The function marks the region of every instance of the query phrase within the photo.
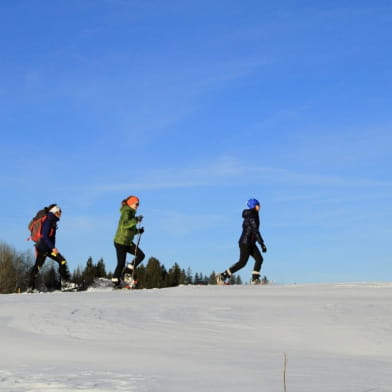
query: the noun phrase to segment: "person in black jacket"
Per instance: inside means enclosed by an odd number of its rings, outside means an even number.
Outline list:
[[[62,211],[58,205],[54,205],[49,210],[45,219],[42,224],[41,237],[39,241],[35,244],[36,258],[35,263],[30,273],[29,288],[30,291],[35,290],[35,280],[47,257],[55,261],[59,264],[59,270],[61,281],[61,289],[70,288],[67,286],[73,285],[68,282],[69,278],[69,274],[66,267],[66,260],[60,253],[56,247],[55,243],[56,241],[56,237],[57,223],[60,219]]]
[[[233,274],[244,267],[247,263],[250,256],[254,258],[255,262],[253,270],[251,284],[260,284],[260,272],[263,261],[262,255],[256,244],[258,242],[260,245],[263,253],[268,252],[259,230],[260,222],[259,216],[260,204],[258,200],[254,199],[250,199],[247,203],[248,209],[243,210],[242,215],[244,220],[242,226],[243,230],[239,240],[240,256],[239,261],[226,270],[222,273],[217,275],[217,284],[224,284],[227,279]]]

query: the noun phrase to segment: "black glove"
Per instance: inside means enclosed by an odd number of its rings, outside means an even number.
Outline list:
[[[135,218],[139,224],[143,219],[143,215],[139,215],[141,216],[136,216]]]
[[[141,227],[137,230],[138,234],[143,234],[144,232],[144,227]]]
[[[267,251],[267,249],[264,243],[262,244],[261,245],[263,254],[264,253],[268,252]]]

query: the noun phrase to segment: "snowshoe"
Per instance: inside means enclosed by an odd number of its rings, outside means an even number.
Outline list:
[[[132,274],[126,273],[124,276],[124,282],[127,284],[132,284],[134,279],[133,280]]]
[[[217,285],[225,285],[225,276],[224,278],[223,274],[220,274],[216,275],[216,281]]]
[[[120,280],[119,282],[115,282],[113,285],[113,290],[121,290],[123,287],[124,286],[122,282]]]
[[[137,286],[138,281],[133,279],[127,282],[118,282],[114,284],[113,289],[114,290],[119,290],[126,289],[128,290],[135,289]]]

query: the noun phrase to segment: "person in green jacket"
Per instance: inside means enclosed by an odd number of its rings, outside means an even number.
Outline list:
[[[131,195],[122,201],[120,211],[120,218],[114,240],[114,244],[117,256],[117,265],[112,280],[115,288],[121,287],[125,269],[125,273],[132,275],[137,266],[142,262],[145,257],[143,252],[133,241],[136,234],[141,234],[145,231],[143,227],[138,228],[137,225],[142,221],[143,217],[141,215],[136,217],[136,212],[139,205],[139,199],[135,196]],[[135,256],[133,261],[125,267],[127,252]]]

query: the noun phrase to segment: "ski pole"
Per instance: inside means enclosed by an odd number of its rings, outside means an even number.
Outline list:
[[[141,238],[142,233],[140,231],[138,234],[138,239],[136,243],[135,250],[135,254],[132,262],[131,263],[132,267],[133,265],[132,272],[132,281],[134,280],[134,276],[136,267],[136,261],[137,253],[139,246]],[[137,228],[140,229],[140,227]]]
[[[134,274],[136,259],[137,252],[139,245],[141,237],[141,233],[139,231],[138,235],[138,239],[137,242],[135,246],[135,252],[134,257],[130,263],[126,263],[121,273],[121,279],[123,279],[125,272],[129,266],[132,266],[132,272],[131,276],[132,280],[134,278]],[[138,230],[141,227],[136,226]]]

